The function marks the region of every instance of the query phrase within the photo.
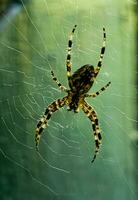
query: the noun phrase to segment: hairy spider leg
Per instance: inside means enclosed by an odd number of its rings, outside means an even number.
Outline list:
[[[107,84],[98,91],[96,93],[86,94],[85,97],[93,97],[94,98],[98,96],[99,95],[108,88],[111,83],[112,82],[108,82]]]
[[[56,83],[61,90],[67,92],[68,90],[65,86],[60,83],[56,77],[53,71],[51,71],[52,78]]]
[[[43,116],[39,121],[37,125],[35,136],[36,148],[38,151],[38,147],[39,145],[40,139],[42,132],[47,125],[49,120],[50,119],[52,114],[56,111],[60,109],[59,108],[63,107],[66,103],[67,99],[67,97],[63,97],[62,99],[58,99],[49,105],[45,111],[44,115]]]
[[[101,68],[102,64],[103,58],[105,51],[106,38],[106,34],[104,26],[103,29],[103,42],[102,46],[99,60],[96,68],[95,69],[95,78],[97,76]]]
[[[93,158],[91,162],[95,162],[94,161],[96,158],[97,154],[99,151],[100,146],[102,138],[100,131],[99,124],[96,111],[95,111],[93,107],[89,105],[85,100],[83,106],[82,104],[82,109],[87,116],[89,118],[92,123],[92,128],[94,133],[95,147],[96,145],[95,150],[95,152]]]
[[[76,24],[72,30],[71,34],[70,34],[68,43],[67,54],[66,62],[67,74],[68,80],[69,80],[72,74],[71,73],[71,69],[72,65],[71,60],[71,54],[72,46],[73,42],[72,44],[73,36],[73,35],[77,26]]]

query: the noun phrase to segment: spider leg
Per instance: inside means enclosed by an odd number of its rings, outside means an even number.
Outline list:
[[[51,73],[53,79],[57,84],[59,88],[63,91],[68,92],[68,89],[60,83],[54,74],[54,72],[52,70]]]
[[[95,78],[97,76],[101,68],[102,64],[103,58],[105,51],[106,38],[106,34],[104,26],[103,29],[103,42],[102,46],[99,60],[96,68],[95,69]]]
[[[99,126],[98,117],[97,119],[97,114],[93,107],[91,107],[85,100],[83,105],[82,108],[82,109],[87,116],[90,120],[92,123],[92,127],[94,134],[95,144],[96,148],[95,146],[95,151],[92,161],[93,163],[95,159],[97,155],[97,154],[99,151],[100,146],[102,138],[101,134],[100,131],[101,133]]]
[[[66,62],[67,74],[68,80],[69,80],[72,74],[71,73],[71,69],[72,65],[71,60],[71,55],[72,45],[73,35],[77,26],[76,24],[72,30],[71,35],[70,33],[68,44],[67,53]]]
[[[60,108],[64,106],[66,104],[67,98],[66,96],[61,99],[58,99],[49,105],[45,111],[44,115],[43,116],[39,121],[37,125],[35,136],[36,148],[38,151],[38,147],[39,145],[40,139],[42,132],[47,125],[49,120],[50,119],[52,114]]]
[[[96,93],[86,94],[85,97],[93,97],[94,98],[101,94],[102,92],[106,90],[111,83],[112,82],[108,82],[107,84],[98,91]]]

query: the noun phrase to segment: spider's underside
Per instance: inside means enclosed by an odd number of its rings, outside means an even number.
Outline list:
[[[71,58],[72,40],[74,32],[76,28],[76,25],[75,25],[69,37],[68,46],[68,50],[66,62],[67,74],[68,79],[69,89],[62,85],[55,76],[53,71],[51,71],[51,74],[54,80],[62,91],[66,91],[67,95],[61,99],[58,99],[49,105],[45,111],[44,115],[43,116],[40,120],[37,125],[35,137],[36,144],[37,150],[39,143],[40,139],[43,129],[46,127],[49,120],[52,114],[53,113],[65,105],[68,106],[68,110],[77,113],[79,110],[81,108],[89,119],[91,120],[92,124],[93,134],[94,132],[95,146],[96,146],[94,155],[92,161],[92,163],[95,159],[100,147],[102,137],[101,136],[101,132],[98,121],[97,114],[93,107],[88,104],[85,99],[87,97],[91,97],[93,98],[97,96],[109,86],[111,82],[109,82],[97,92],[88,94],[87,92],[89,91],[93,84],[95,79],[99,72],[102,65],[102,61],[105,50],[105,43],[106,37],[105,28],[103,28],[103,44],[101,49],[100,58],[96,67],[94,68],[91,64],[87,64],[83,66],[77,70],[72,74],[71,71],[72,64],[71,62]]]

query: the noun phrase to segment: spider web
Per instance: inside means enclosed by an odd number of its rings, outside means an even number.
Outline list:
[[[1,115],[0,122],[1,131],[0,142],[0,172],[1,176],[0,185],[0,199],[4,200],[11,199],[47,199],[51,200],[56,199],[67,199],[71,200],[96,199],[96,200],[107,199],[135,200],[138,198],[137,187],[138,178],[137,169],[138,164],[136,157],[138,149],[137,140],[138,142],[137,129],[138,125],[137,104],[137,99],[138,95],[137,91],[136,46],[136,16],[135,9],[138,3],[134,0],[114,1],[109,1],[99,0],[95,2],[88,0],[86,2],[75,0],[71,0],[49,1],[51,0],[29,1],[27,5],[21,0],[22,9],[12,21],[7,15],[4,22],[8,24],[0,31],[0,57],[1,61],[0,68],[0,111]],[[109,81],[113,82],[105,93],[94,99],[88,99],[89,104],[95,108],[98,114],[103,137],[102,144],[99,155],[92,166],[91,161],[94,151],[94,141],[92,133],[91,124],[82,111],[77,114],[68,111],[64,108],[53,114],[48,126],[44,132],[40,142],[40,151],[36,152],[34,140],[34,135],[37,122],[43,113],[45,108],[54,100],[64,96],[53,82],[50,73],[52,68],[62,84],[67,85],[66,71],[65,63],[68,35],[75,23],[78,26],[74,36],[72,57],[73,63],[73,71],[85,64],[90,63],[95,66],[98,62],[100,49],[102,44],[102,27],[105,26],[107,34],[107,45],[102,68],[91,91],[97,91]]]

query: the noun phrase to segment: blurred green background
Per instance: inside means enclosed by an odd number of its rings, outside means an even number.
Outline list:
[[[23,200],[25,199],[42,200],[46,199],[51,200],[117,200],[134,200],[138,199],[138,174],[137,170],[138,166],[137,156],[138,150],[138,134],[137,129],[138,125],[137,102],[138,95],[137,88],[138,79],[137,62],[137,12],[138,2],[135,0],[99,0],[95,1],[87,0],[53,0],[7,1],[2,0],[0,3],[0,130],[0,200]],[[106,84],[110,80],[112,82],[111,86],[100,96],[94,99],[88,99],[89,104],[93,105],[98,114],[103,137],[101,149],[97,158],[93,164],[90,162],[94,152],[94,142],[91,124],[82,111],[78,115],[67,111],[65,107],[53,115],[48,127],[44,132],[43,136],[40,143],[40,152],[36,153],[34,139],[35,128],[38,120],[43,113],[48,104],[56,99],[65,95],[64,93],[60,92],[50,76],[50,70],[53,69],[60,81],[67,87],[67,83],[65,62],[68,37],[70,32],[76,23],[78,26],[74,36],[72,59],[74,71],[83,65],[89,63],[95,66],[98,62],[100,50],[102,43],[102,29],[105,25],[107,36],[107,44],[102,69],[91,91],[96,91]]]

